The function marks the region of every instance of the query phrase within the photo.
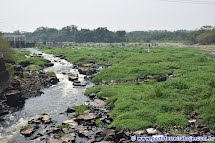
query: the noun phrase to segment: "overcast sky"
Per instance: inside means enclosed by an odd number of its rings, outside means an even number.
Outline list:
[[[15,30],[28,31],[32,31],[41,26],[53,27],[58,29],[68,25],[76,25],[80,28],[89,28],[91,29],[99,27],[107,27],[111,30],[125,30],[129,31],[144,30],[161,30],[165,29],[169,30],[188,29],[195,29],[205,25],[215,25],[215,0],[206,0],[208,4],[194,4],[195,1],[204,1],[202,0],[188,0],[190,3],[170,2],[171,0],[0,0],[0,31],[11,32]],[[181,1],[179,0],[172,0],[175,1]],[[186,0],[180,0],[185,2]]]

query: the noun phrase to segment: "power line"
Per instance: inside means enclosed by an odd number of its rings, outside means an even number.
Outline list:
[[[187,0],[160,0],[158,1],[167,2],[179,3],[183,3],[187,4],[185,3],[190,4],[194,4],[207,5],[215,5],[215,2],[209,1],[201,1],[197,0],[199,1]]]

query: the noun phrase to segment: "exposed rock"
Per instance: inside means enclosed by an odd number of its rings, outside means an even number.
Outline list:
[[[56,78],[58,77],[51,77],[50,79],[49,77],[49,81],[48,79],[49,83],[51,83],[53,85],[57,84],[59,81],[60,80]]]
[[[23,61],[19,63],[22,67],[26,67],[32,64],[32,62],[28,61]]]
[[[14,69],[16,72],[20,72],[24,70],[23,69],[21,65],[16,65],[15,67],[14,65]]]
[[[50,62],[44,65],[47,67],[55,66],[54,65],[54,64]]]
[[[88,95],[90,98],[90,99],[94,99],[96,97],[96,93],[92,93]]]
[[[115,138],[115,131],[112,129],[106,129],[108,130],[104,130],[102,134],[102,137],[104,137],[104,140],[107,141],[113,141]]]
[[[87,84],[85,82],[81,82],[77,80],[74,80],[73,83],[74,86],[86,86]]]
[[[49,128],[47,131],[46,129],[47,134],[57,134],[61,132],[61,129],[54,127]]]
[[[144,130],[140,130],[133,133],[136,135],[142,135],[146,134],[146,131]]]
[[[157,83],[158,82],[166,81],[168,77],[167,75],[159,75],[161,76],[157,77],[156,81],[157,79]]]
[[[48,139],[47,139],[46,143],[61,143],[63,142],[57,139],[51,138],[50,138]]]
[[[17,106],[23,104],[23,100],[21,96],[22,95],[20,91],[18,90],[10,90],[10,91],[5,94],[5,95],[7,99],[7,105],[12,106]]]
[[[191,119],[187,121],[191,124],[195,124],[197,120],[195,119]]]
[[[68,107],[66,111],[66,113],[74,113],[75,111],[75,109],[70,107]]]
[[[78,126],[77,131],[78,131],[78,135],[81,137],[88,137],[90,135],[89,130],[85,127],[81,125],[82,126]]]
[[[78,77],[74,76],[68,76],[69,81],[74,81],[78,80]]]
[[[60,138],[63,142],[70,143],[76,142],[75,141],[75,134],[73,133],[65,135],[64,136]]]
[[[50,117],[46,114],[43,115],[38,118],[38,119],[42,121],[43,123],[48,124],[52,122]]]
[[[80,74],[89,75],[95,74],[96,73],[96,69],[95,68],[87,67],[79,67],[78,70]]]
[[[24,127],[24,128],[20,130],[20,133],[26,137],[30,137],[33,133],[34,131],[33,127],[29,126],[30,127]]]
[[[210,130],[208,127],[204,127],[200,130],[203,131],[206,133],[211,131]]]
[[[90,113],[86,115],[80,115],[75,119],[77,122],[84,121],[90,121],[98,117],[93,113]]]
[[[159,131],[153,128],[150,128],[146,129],[146,131],[148,135],[155,135],[161,133]]]
[[[199,136],[199,133],[197,132],[190,132],[189,135],[192,136]]]
[[[96,107],[104,107],[106,103],[102,100],[98,99],[94,99],[91,103],[90,101],[90,105]]]
[[[78,125],[78,123],[71,119],[72,120],[67,120],[63,122],[63,124],[68,125],[73,128],[76,128]]]

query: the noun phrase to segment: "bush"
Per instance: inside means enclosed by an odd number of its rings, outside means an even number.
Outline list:
[[[0,53],[2,53],[6,62],[8,61],[12,61],[13,59],[13,51],[12,48],[11,50],[7,41],[3,39],[1,32],[0,34]]]

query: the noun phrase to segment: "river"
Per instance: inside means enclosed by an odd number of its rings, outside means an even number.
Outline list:
[[[26,100],[23,108],[16,112],[9,114],[4,117],[5,121],[0,124],[0,143],[30,143],[34,141],[27,140],[19,133],[22,126],[26,125],[29,120],[38,116],[44,113],[49,114],[52,119],[58,122],[61,122],[69,118],[64,114],[60,114],[65,112],[68,107],[84,104],[89,101],[88,97],[84,96],[84,93],[86,89],[93,86],[93,83],[89,81],[85,81],[88,83],[86,87],[81,87],[77,88],[73,86],[72,82],[69,81],[67,75],[62,74],[62,72],[78,74],[80,81],[84,81],[84,75],[78,73],[77,69],[73,69],[73,65],[67,61],[59,58],[52,55],[43,53],[35,49],[29,49],[32,54],[42,54],[42,57],[52,62],[55,65],[44,69],[44,71],[51,71],[55,73],[60,81],[58,84],[42,90],[43,94],[40,96],[32,98]]]

